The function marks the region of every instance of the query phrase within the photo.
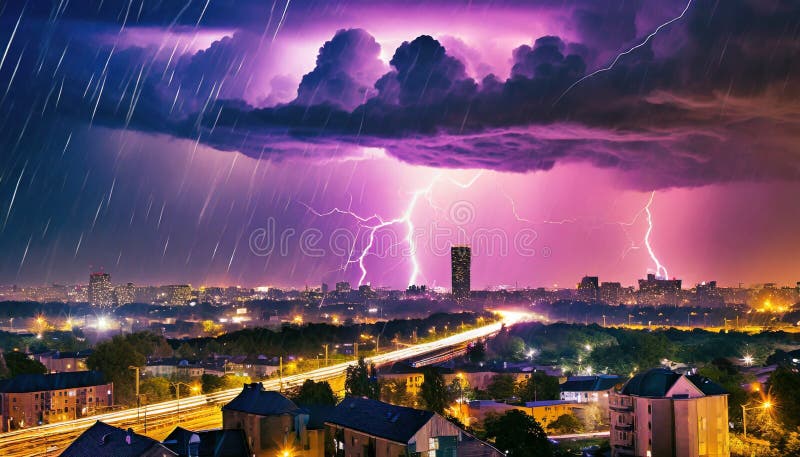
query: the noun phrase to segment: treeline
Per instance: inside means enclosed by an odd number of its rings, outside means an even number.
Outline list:
[[[286,324],[275,330],[264,328],[245,329],[214,337],[169,341],[175,349],[179,349],[183,356],[190,356],[200,358],[216,353],[253,356],[264,355],[302,355],[315,356],[323,350],[321,346],[328,344],[331,355],[336,345],[343,345],[364,342],[362,335],[369,337],[370,343],[365,346],[373,348],[378,337],[381,349],[393,346],[393,339],[406,343],[413,342],[415,333],[419,339],[446,332],[458,332],[462,327],[476,325],[479,319],[486,321],[493,318],[491,314],[463,313],[436,313],[424,319],[399,319],[369,324],[337,325],[314,323],[299,325]]]

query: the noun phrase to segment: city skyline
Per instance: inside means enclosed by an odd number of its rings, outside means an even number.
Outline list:
[[[135,15],[126,14],[128,2],[111,1],[96,9],[76,4],[62,10],[13,2],[0,13],[1,96],[0,222],[0,284],[83,283],[89,271],[100,270],[135,284],[206,284],[293,287],[342,281],[403,289],[410,284],[449,287],[449,245],[472,244],[472,288],[500,285],[572,287],[586,273],[630,285],[650,273],[683,279],[686,285],[715,280],[725,285],[766,283],[795,284],[800,245],[793,240],[800,217],[795,197],[800,191],[797,168],[797,40],[790,22],[800,13],[795,5],[737,0],[720,9],[706,0],[619,4],[578,1],[565,2],[470,2],[447,5],[354,2],[334,8],[307,2],[288,2],[273,10],[260,2],[191,4],[185,10],[145,6]]]

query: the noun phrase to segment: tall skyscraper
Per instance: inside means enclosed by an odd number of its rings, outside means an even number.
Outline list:
[[[452,292],[455,299],[464,299],[469,298],[471,289],[470,280],[471,254],[471,248],[468,246],[451,246],[451,253]]]
[[[110,275],[107,273],[97,272],[99,273],[92,273],[89,278],[88,299],[89,303],[94,306],[111,307],[114,302],[114,290],[111,284]]]

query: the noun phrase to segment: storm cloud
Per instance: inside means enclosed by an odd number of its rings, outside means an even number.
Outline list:
[[[585,162],[623,172],[623,185],[646,189],[743,180],[799,179],[797,143],[800,139],[799,41],[800,5],[792,1],[694,0],[684,15],[645,41],[658,24],[655,15],[665,22],[683,11],[684,3],[671,2],[668,17],[643,12],[643,2],[627,2],[622,11],[612,2],[573,2],[563,7],[577,33],[570,39],[555,35],[542,36],[507,51],[512,64],[510,75],[489,75],[478,81],[468,76],[465,65],[432,36],[423,35],[402,43],[392,54],[388,71],[378,58],[382,48],[366,29],[341,29],[319,49],[314,68],[301,78],[294,101],[273,106],[253,106],[240,99],[258,68],[253,57],[277,32],[279,11],[269,10],[269,29],[246,28],[193,54],[171,57],[168,49],[130,46],[122,50],[95,46],[74,36],[94,36],[120,20],[104,8],[98,14],[103,21],[90,32],[70,28],[68,20],[55,29],[39,17],[25,22],[0,71],[0,81],[10,81],[14,72],[33,77],[16,78],[4,104],[22,115],[5,117],[6,124],[23,122],[30,104],[44,105],[32,125],[59,116],[189,138],[220,148],[272,160],[347,153],[363,146],[378,147],[406,162],[436,167],[485,168],[517,172],[549,169],[560,163]],[[136,19],[151,27],[188,27],[202,12],[174,11],[174,24],[163,24],[164,13],[144,10]],[[248,21],[220,12],[211,23],[220,27]],[[81,5],[64,14],[75,19],[91,13]],[[16,18],[9,10],[1,18],[11,26]],[[54,108],[53,93],[57,92],[62,101]],[[59,88],[48,73],[64,82]]]

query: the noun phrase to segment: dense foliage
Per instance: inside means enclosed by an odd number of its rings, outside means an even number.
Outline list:
[[[511,410],[502,415],[487,417],[484,424],[486,438],[494,442],[496,447],[510,457],[549,457],[553,455],[553,448],[540,424],[531,416],[520,410]]]

